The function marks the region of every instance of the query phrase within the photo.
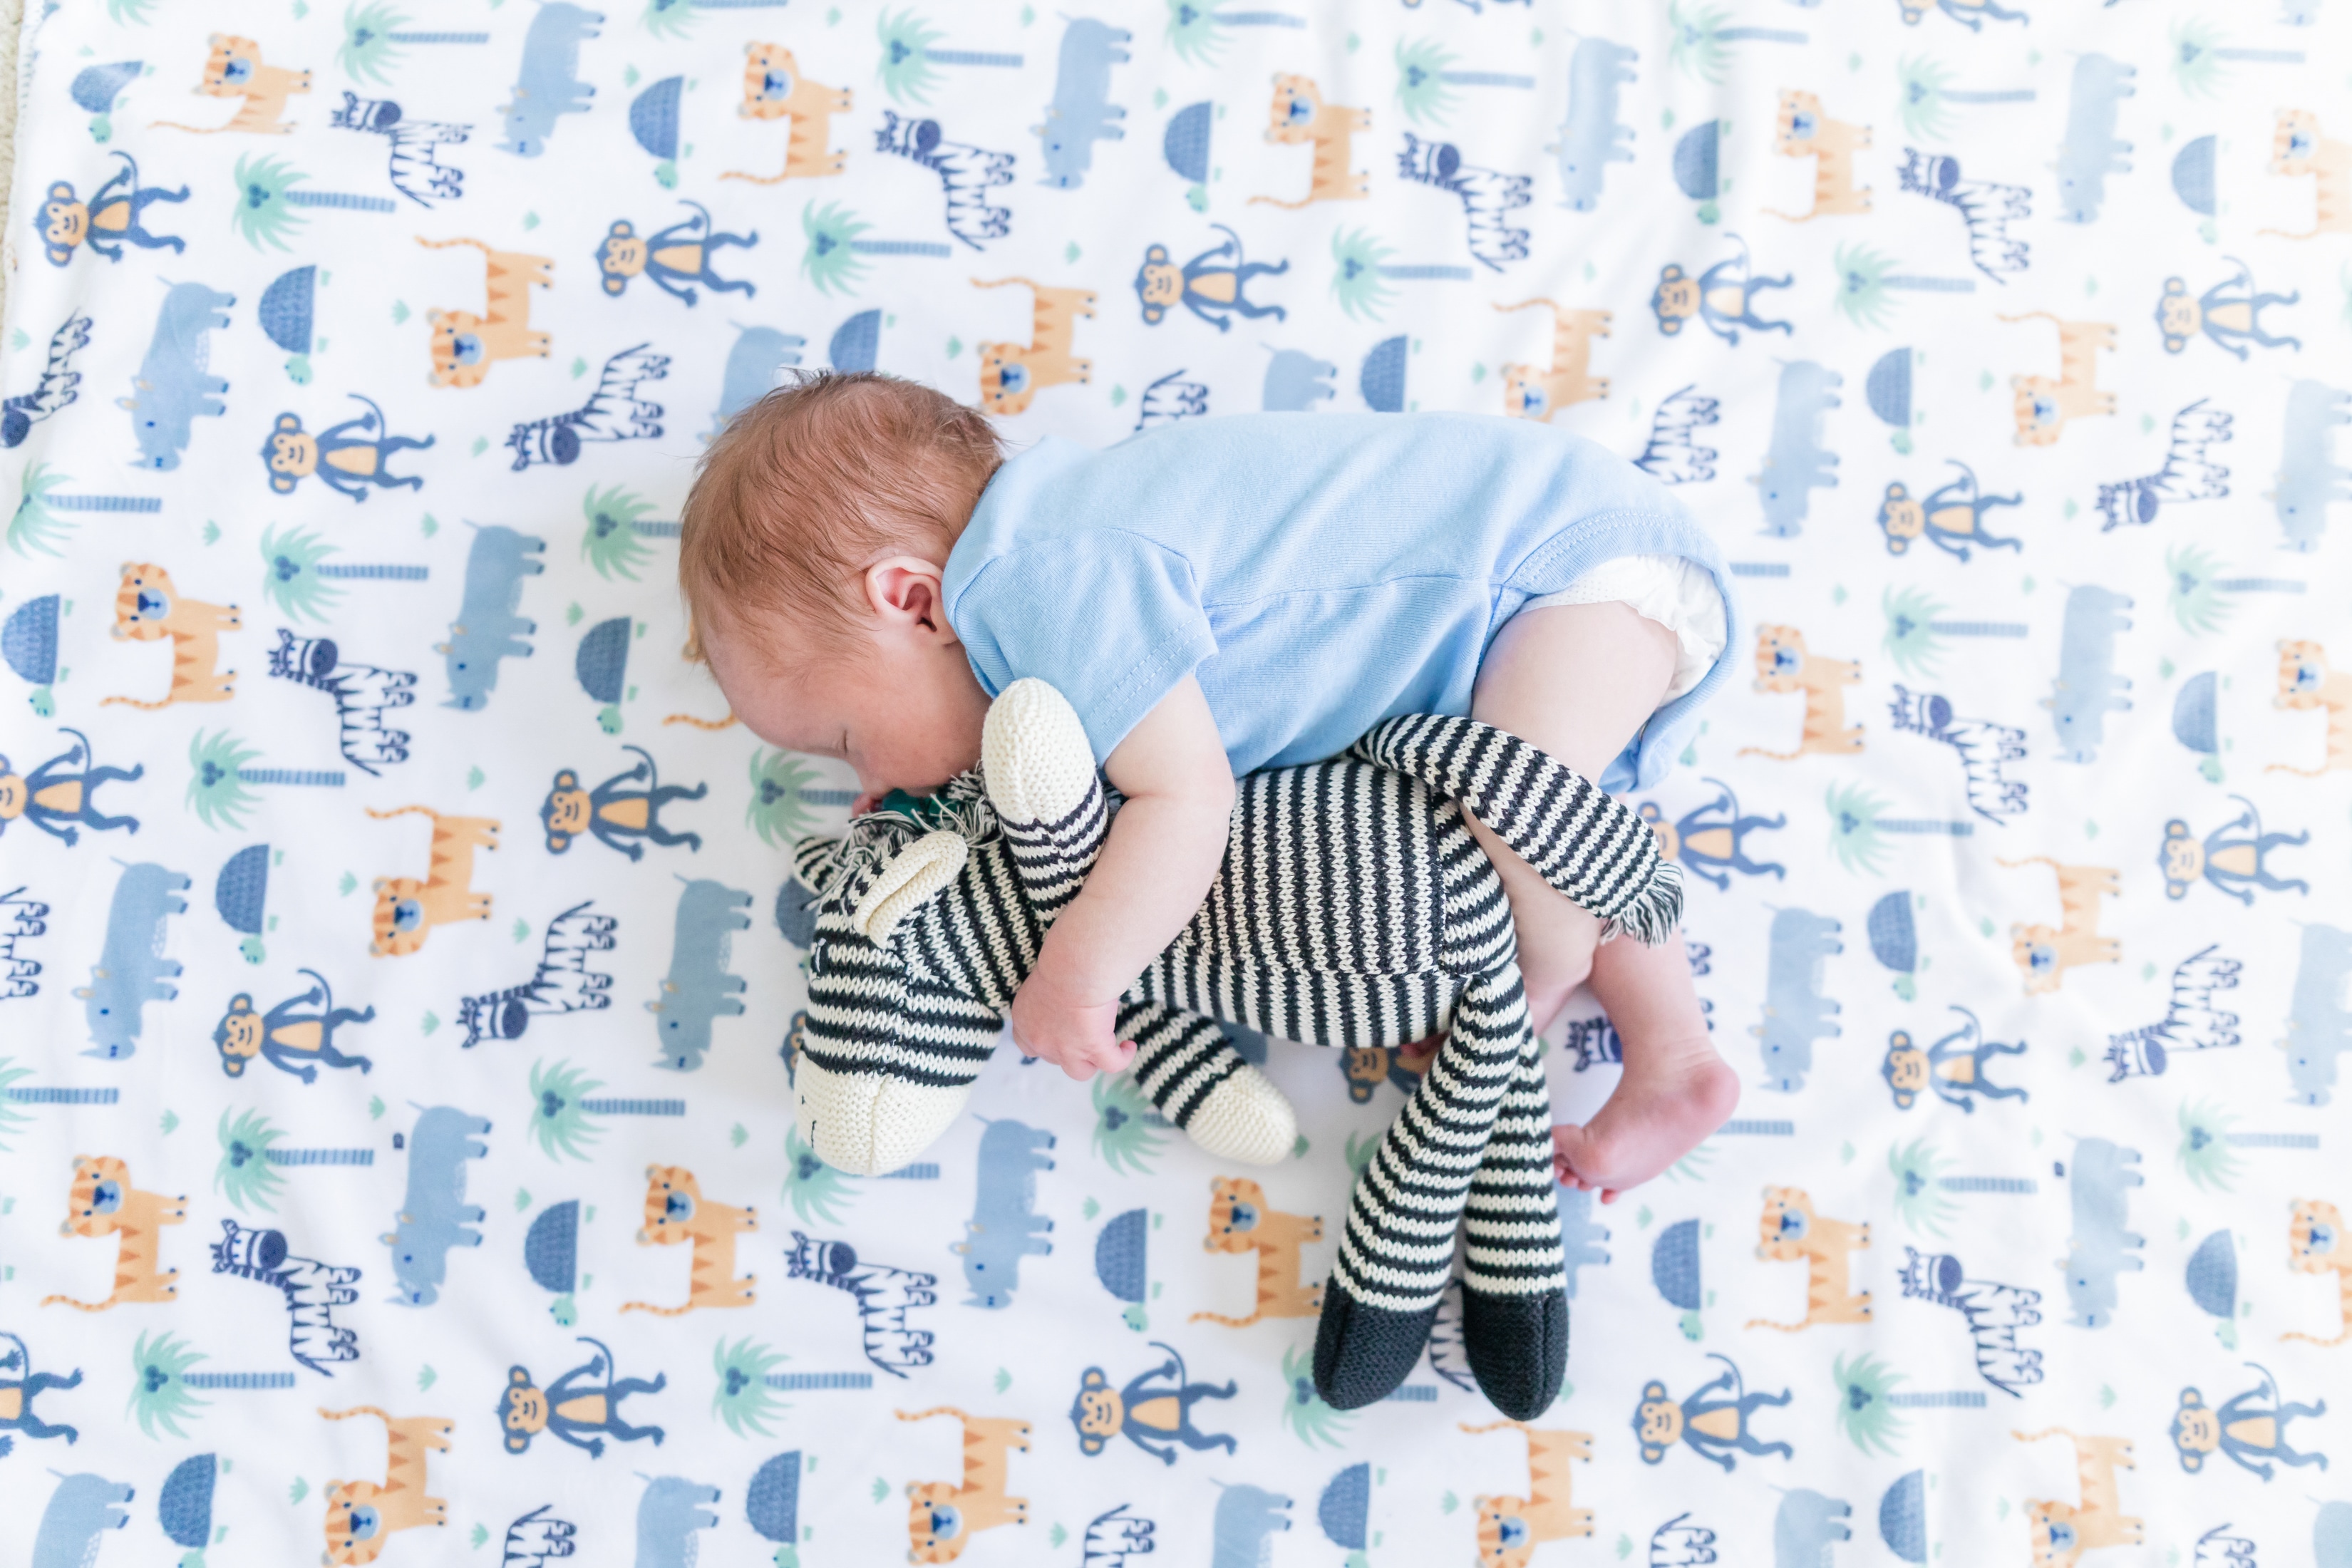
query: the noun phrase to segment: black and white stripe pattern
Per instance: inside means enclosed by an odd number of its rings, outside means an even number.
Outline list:
[[[1099,775],[1089,780],[1083,799],[1066,813],[1054,821],[1017,824],[997,817],[1009,846],[1015,871],[1041,921],[1049,924],[1082,889],[1108,836],[1108,806]]]
[[[1549,1106],[1517,966],[1516,939],[1502,879],[1469,829],[1465,805],[1550,881],[1618,932],[1664,941],[1679,911],[1680,879],[1637,816],[1536,748],[1470,719],[1416,716],[1384,723],[1344,757],[1241,780],[1228,850],[1203,907],[1127,994],[1118,1026],[1139,1045],[1133,1075],[1153,1104],[1180,1127],[1242,1062],[1215,1019],[1332,1047],[1399,1046],[1446,1030],[1448,1039],[1358,1183],[1342,1232],[1317,1353],[1317,1382],[1331,1404],[1350,1407],[1384,1396],[1411,1371],[1453,1268],[1457,1226],[1465,1229],[1465,1347],[1484,1388],[1507,1414],[1533,1416],[1557,1394],[1566,1350],[1564,1277],[1550,1163]],[[794,857],[803,880],[824,890],[813,948],[806,1052],[825,1068],[935,1085],[969,1084],[986,1063],[1003,1012],[1035,962],[1048,922],[1076,894],[1108,834],[1108,808],[1098,782],[1076,808],[1052,823],[1004,823],[969,773],[951,784],[947,809],[972,847],[961,874],[877,944],[853,929],[851,912],[889,857],[933,825],[864,816],[846,841],[803,841]]]
[[[1458,800],[1558,889],[1603,921],[1602,940],[1627,933],[1650,945],[1664,941],[1680,917],[1680,868],[1662,857],[1647,824],[1593,784],[1515,735],[1473,721],[1435,715],[1408,715],[1386,721],[1358,741],[1349,753],[1426,781],[1436,792]]]
[[[1471,982],[1453,1016],[1448,1039],[1397,1119],[1383,1135],[1361,1177],[1343,1229],[1333,1277],[1357,1301],[1394,1313],[1433,1312],[1453,1269],[1454,1236],[1502,1107],[1520,1068],[1522,1037],[1528,1034],[1523,994],[1514,968],[1507,968]]]
[[[931,826],[892,813],[871,813],[855,819],[845,838],[804,838],[794,848],[795,872],[802,884],[820,890],[808,966],[809,998],[803,1049],[822,1068],[841,1073],[877,1073],[928,1087],[959,1087],[974,1082],[992,1053],[1012,996],[1034,963],[1044,929],[1013,872],[1010,852],[974,777],[951,780],[935,826],[952,822],[971,846],[962,875],[878,944],[856,929],[853,912],[888,859]]]
[[[1131,994],[1121,1002],[1117,1020],[1118,1037],[1136,1042],[1137,1055],[1129,1069],[1139,1089],[1160,1113],[1178,1127],[1188,1127],[1213,1090],[1240,1072],[1245,1064],[1214,1018]]]
[[[1240,782],[1232,843],[1202,909],[1137,982],[1139,994],[1250,1026],[1270,1036],[1338,1047],[1399,1046],[1436,1033],[1452,1015],[1467,976],[1489,970],[1514,952],[1515,939],[1500,884],[1454,802],[1438,798],[1421,781],[1360,762],[1345,760],[1251,775]]]

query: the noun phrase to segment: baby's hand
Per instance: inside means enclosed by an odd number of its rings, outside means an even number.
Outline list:
[[[1060,1067],[1072,1079],[1084,1081],[1098,1071],[1108,1073],[1124,1069],[1133,1058],[1135,1046],[1116,1039],[1117,1002],[1095,1005],[1062,997],[1049,976],[1035,973],[1018,990],[1009,1015],[1015,1044],[1026,1055],[1041,1058]]]

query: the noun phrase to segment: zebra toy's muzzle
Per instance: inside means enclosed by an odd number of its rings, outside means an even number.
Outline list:
[[[795,1124],[802,1139],[825,1163],[852,1175],[880,1176],[915,1161],[961,1114],[1002,1030],[1002,1015],[985,1003],[940,985],[911,965],[898,930],[904,921],[962,872],[970,846],[959,834],[935,830],[868,857],[834,854],[830,841],[806,840],[798,858],[800,874],[819,889],[808,934],[809,1001],[803,1047],[793,1071]]]

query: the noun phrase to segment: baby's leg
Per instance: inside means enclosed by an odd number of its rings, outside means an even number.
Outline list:
[[[1527,609],[1506,622],[1481,665],[1473,698],[1472,717],[1519,736],[1595,783],[1657,706],[1673,671],[1676,643],[1672,632],[1619,602]],[[1501,874],[1511,904],[1531,1022],[1539,1034],[1551,1026],[1570,994],[1588,980],[1595,954],[1600,921],[1561,894],[1474,816],[1469,825]]]
[[[1559,1176],[1571,1186],[1601,1189],[1604,1200],[1662,1172],[1717,1127],[1738,1102],[1737,1079],[1715,1051],[1696,996],[1681,936],[1652,948],[1627,937],[1599,946],[1599,921],[1563,897],[1474,817],[1470,826],[1500,871],[1511,905],[1531,1017],[1539,1032],[1551,1026],[1572,992],[1588,979],[1622,1041],[1622,1077],[1613,1094],[1589,1123],[1554,1128]],[[1506,623],[1482,665],[1474,696],[1473,717],[1526,739],[1595,781],[1656,709],[1675,669],[1675,634],[1620,602],[1526,609]]]

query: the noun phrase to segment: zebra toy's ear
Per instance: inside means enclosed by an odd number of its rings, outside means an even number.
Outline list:
[[[969,855],[969,842],[960,834],[943,829],[929,833],[908,845],[886,863],[859,900],[852,915],[852,927],[878,946],[887,943],[898,923],[961,873]]]

